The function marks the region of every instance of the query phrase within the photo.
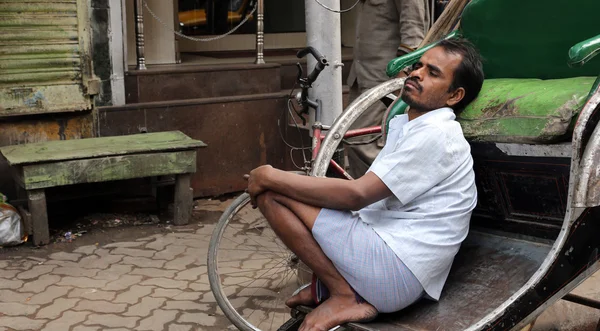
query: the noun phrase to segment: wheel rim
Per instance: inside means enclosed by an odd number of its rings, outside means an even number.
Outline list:
[[[222,215],[228,220],[223,220],[215,230],[209,253],[209,270],[213,271],[209,276],[211,287],[219,305],[227,317],[241,330],[276,330],[290,318],[290,310],[284,303],[299,286],[297,279],[298,270],[303,267],[298,259],[285,246],[273,231],[258,209],[253,209],[249,202],[249,197],[245,194],[232,204],[232,209]]]

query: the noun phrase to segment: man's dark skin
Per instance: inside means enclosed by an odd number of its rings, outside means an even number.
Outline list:
[[[244,176],[248,181],[248,190],[253,206],[258,207],[276,233],[290,250],[296,254],[317,276],[329,289],[330,297],[310,313],[306,317],[299,331],[326,331],[336,326],[347,322],[368,320],[377,315],[377,310],[367,302],[358,303],[351,287],[323,252],[312,235],[312,229],[321,208],[344,210],[358,210],[391,195],[391,192],[381,179],[371,172],[354,181],[330,178],[307,177],[279,170],[267,165],[252,170],[249,175]],[[461,87],[453,91],[449,91],[455,70],[462,61],[462,55],[447,52],[443,47],[434,47],[425,53],[407,78],[402,94],[402,99],[410,106],[408,117],[412,120],[432,110],[455,105],[465,96],[465,90]],[[286,301],[289,307],[314,304],[309,287]]]

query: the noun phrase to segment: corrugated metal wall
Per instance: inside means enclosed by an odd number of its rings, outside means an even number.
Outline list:
[[[67,0],[0,0],[0,117],[31,114],[74,111],[90,109],[92,105],[90,95],[97,93],[97,82],[91,72],[89,20],[87,1]]]

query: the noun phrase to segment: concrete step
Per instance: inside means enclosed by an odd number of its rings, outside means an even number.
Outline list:
[[[146,70],[131,70],[127,72],[125,78],[126,100],[127,104],[204,98],[275,93],[280,92],[281,86],[280,64],[273,63],[264,65],[246,64],[195,65],[175,65],[153,66]]]

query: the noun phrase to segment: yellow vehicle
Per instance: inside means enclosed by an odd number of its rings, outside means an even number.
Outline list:
[[[206,12],[208,6],[210,1],[216,2],[221,0],[192,1],[188,0],[179,0],[179,21],[181,27],[206,27],[208,22]],[[245,17],[252,9],[254,5],[254,0],[224,0],[228,1],[227,24],[236,24],[242,21]],[[251,16],[249,20],[254,19]]]

